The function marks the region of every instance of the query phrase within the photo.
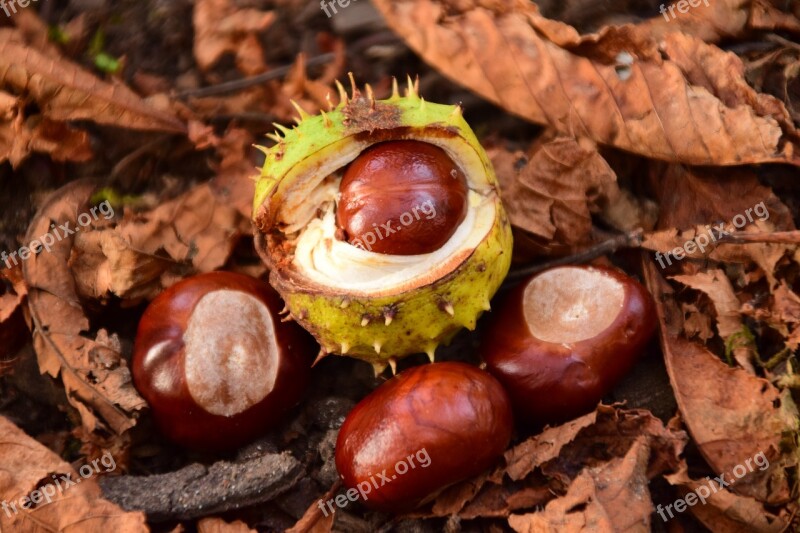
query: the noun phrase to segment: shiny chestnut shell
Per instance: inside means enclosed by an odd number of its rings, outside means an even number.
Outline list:
[[[399,374],[382,385],[366,397],[350,412],[340,430],[336,446],[336,465],[345,486],[355,490],[363,483],[372,483],[372,489],[361,502],[368,507],[389,512],[402,512],[413,508],[444,487],[476,475],[492,466],[504,452],[510,440],[513,422],[510,403],[506,393],[498,382],[486,372],[468,364],[456,362],[442,362],[412,368]],[[401,473],[402,467],[395,468],[401,460],[407,462],[407,472]],[[408,464],[411,455],[417,465],[414,469]],[[391,481],[387,483],[380,478],[381,472]],[[420,455],[428,467],[421,467]]]
[[[641,284],[618,270],[604,267],[569,266],[551,269],[529,278],[513,289],[494,306],[483,333],[480,350],[489,372],[499,380],[509,393],[520,421],[533,424],[561,422],[591,411],[624,375],[631,370],[655,330],[656,320],[652,297]]]
[[[396,255],[412,255],[429,253],[438,250],[449,240],[466,216],[468,188],[463,172],[443,149],[430,143],[410,140],[398,140],[379,143],[365,150],[346,168],[340,186],[340,197],[337,207],[337,225],[344,231],[347,242],[376,253]]]
[[[225,272],[212,272],[185,279],[160,293],[146,309],[140,321],[135,342],[132,369],[135,386],[150,405],[154,418],[161,432],[174,442],[189,448],[214,451],[236,448],[275,426],[302,397],[308,382],[314,345],[310,337],[294,323],[281,323],[279,312],[283,305],[278,295],[269,285],[245,275]],[[274,343],[264,344],[262,335],[271,328],[274,333]]]

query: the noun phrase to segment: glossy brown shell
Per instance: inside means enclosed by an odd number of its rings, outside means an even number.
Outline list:
[[[591,411],[597,404],[634,365],[655,330],[655,311],[652,297],[641,284],[618,270],[604,267],[584,267],[603,272],[621,283],[625,292],[621,312],[609,326],[594,337],[576,342],[559,344],[538,339],[531,332],[524,314],[524,292],[535,276],[528,279],[513,289],[493,307],[481,339],[481,354],[487,365],[487,370],[501,382],[510,395],[520,422],[535,424],[561,422]]]
[[[400,255],[414,255],[434,252],[446,243],[466,216],[468,190],[464,174],[442,148],[429,143],[411,140],[398,140],[376,144],[364,151],[346,169],[340,187],[341,197],[337,207],[337,224],[344,230],[348,241],[377,253]],[[374,242],[367,244],[370,234]]]
[[[267,284],[248,276],[226,272],[212,272],[185,279],[162,292],[146,309],[140,321],[135,343],[132,369],[135,386],[149,404],[156,422],[163,434],[173,441],[185,447],[215,451],[236,448],[275,426],[302,397],[309,379],[311,358],[314,353],[314,345],[307,333],[293,323],[281,323],[279,313],[283,305],[277,293]],[[272,318],[277,344],[280,348],[278,369],[274,387],[260,402],[244,411],[230,417],[211,414],[197,405],[189,393],[184,369],[185,351],[183,335],[193,310],[202,297],[210,292],[222,289],[239,290],[260,299],[266,306]],[[171,342],[169,348],[152,355],[150,349],[163,341]],[[220,316],[219,321],[247,320],[248,316]]]
[[[336,449],[336,465],[346,487],[353,488],[374,479],[379,486],[373,487],[362,503],[371,508],[391,512],[399,512],[413,508],[429,495],[451,484],[473,476],[492,466],[504,452],[511,436],[513,420],[508,396],[497,381],[487,373],[471,365],[455,362],[442,362],[411,368],[385,383],[362,400],[347,417],[339,433]],[[395,471],[399,461],[408,461],[412,455],[417,465],[403,473]],[[428,467],[421,467],[419,456],[429,456]],[[391,481],[387,483],[379,477],[382,472]]]

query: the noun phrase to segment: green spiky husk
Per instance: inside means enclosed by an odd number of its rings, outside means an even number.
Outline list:
[[[495,175],[488,157],[457,107],[423,102],[410,87],[408,96],[375,101],[355,91],[353,96],[325,115],[304,116],[297,127],[287,131],[277,144],[268,150],[254,199],[254,221],[263,234],[257,236],[262,255],[271,270],[270,281],[282,296],[292,317],[315,336],[325,352],[354,356],[380,366],[392,358],[423,352],[432,357],[437,345],[449,342],[462,327],[474,329],[478,316],[489,307],[489,302],[510,268],[512,243],[511,229],[500,201]],[[281,230],[281,208],[292,194],[300,194],[296,178],[349,150],[362,151],[371,144],[394,139],[438,140],[447,143],[461,164],[479,172],[481,182],[493,195],[496,215],[493,226],[479,245],[463,258],[458,266],[441,277],[413,290],[388,295],[346,294],[320,286],[293,270],[291,251]]]

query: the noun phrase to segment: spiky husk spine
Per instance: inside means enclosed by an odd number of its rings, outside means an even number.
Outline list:
[[[424,352],[433,360],[436,346],[449,342],[462,327],[474,330],[479,314],[489,309],[489,302],[510,268],[512,243],[511,229],[498,193],[494,194],[496,214],[494,225],[483,240],[459,266],[439,279],[411,291],[385,296],[334,294],[299,275],[287,266],[291,259],[283,245],[285,237],[276,226],[276,215],[285,195],[291,194],[294,179],[304,167],[334,155],[348,143],[357,142],[366,147],[377,142],[395,139],[449,138],[456,140],[460,150],[479,161],[486,184],[496,190],[497,183],[491,163],[474,134],[462,116],[460,107],[428,103],[418,96],[415,84],[409,79],[408,91],[402,98],[395,83],[392,97],[386,100],[375,100],[368,85],[364,95],[354,86],[350,97],[340,85],[340,104],[319,115],[310,116],[298,107],[298,126],[292,129],[276,126],[283,133],[271,136],[277,143],[265,151],[266,157],[254,198],[254,221],[262,233],[257,235],[263,257],[271,269],[270,281],[284,298],[291,317],[313,334],[322,346],[321,355],[343,354],[369,361],[379,370],[406,355]]]

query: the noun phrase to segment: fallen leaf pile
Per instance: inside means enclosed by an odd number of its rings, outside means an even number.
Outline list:
[[[768,0],[711,0],[686,9],[657,1],[385,0],[350,2],[329,18],[314,2],[207,0],[168,3],[147,1],[133,7],[102,2],[70,2],[69,7],[31,6],[0,22],[0,191],[7,211],[0,226],[2,248],[0,290],[0,531],[199,531],[203,533],[278,531],[323,533],[333,531],[641,532],[652,531],[776,532],[800,530],[798,482],[800,303],[800,4]],[[446,488],[410,513],[392,518],[356,503],[324,517],[317,504],[343,492],[333,460],[334,444],[342,419],[379,381],[364,364],[333,357],[318,364],[311,393],[281,429],[227,457],[195,454],[172,447],[156,431],[146,403],[133,386],[129,361],[138,321],[147,303],[175,282],[198,273],[224,269],[262,277],[267,271],[254,249],[251,213],[254,183],[273,124],[289,128],[296,115],[336,106],[349,70],[379,98],[389,97],[394,77],[417,76],[425,99],[461,104],[494,165],[514,235],[513,280],[555,264],[589,262],[616,266],[643,281],[657,303],[658,335],[635,370],[595,411],[555,427],[520,428],[496,468]],[[474,360],[475,334],[464,334],[443,351],[443,358]],[[20,506],[64,476],[80,481],[43,502]],[[116,469],[85,478],[79,469],[108,453],[116,459]],[[47,249],[23,258],[22,248],[51,236]]]

